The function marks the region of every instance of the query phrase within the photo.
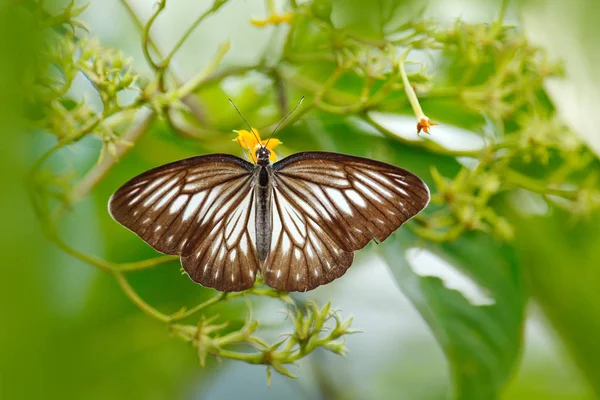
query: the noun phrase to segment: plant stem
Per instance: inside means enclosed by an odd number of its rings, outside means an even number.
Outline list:
[[[225,0],[223,1],[215,1],[214,5],[209,9],[199,16],[188,28],[184,33],[179,39],[173,48],[166,57],[160,63],[160,68],[166,68],[169,64],[174,56],[191,34],[203,20],[220,9],[224,5],[228,2]]]
[[[142,50],[145,58],[150,67],[157,72],[160,68],[159,65],[155,62],[150,54],[149,50],[150,38],[150,30],[154,22],[159,15],[166,6],[166,0],[161,0],[156,4],[156,9],[147,22],[144,26],[142,37]]]
[[[144,25],[133,9],[132,5],[128,2],[131,0],[120,0],[121,3],[127,11],[130,16],[141,33],[143,34],[145,29]],[[156,43],[153,39],[149,32],[146,38],[147,42],[151,47],[154,52],[162,59],[161,52]]]
[[[408,99],[417,119],[420,120],[425,117],[415,92],[408,78],[405,68],[405,60],[407,55],[410,50],[410,47],[401,57],[398,63],[399,70],[402,80],[405,92]]]
[[[131,150],[131,147],[123,144],[118,144],[116,148],[116,157],[111,154],[107,154],[101,162],[92,168],[76,186],[73,190],[73,201],[78,201],[90,192],[106,174],[127,152]],[[123,137],[124,142],[134,143],[147,131],[154,121],[156,114],[153,112],[149,112],[139,123],[128,131]]]
[[[118,268],[115,268],[120,272],[129,272],[138,271],[151,268],[179,260],[179,256],[173,256],[166,255],[139,261],[126,263],[118,264]]]
[[[49,238],[62,250],[66,253],[86,263],[94,266],[106,272],[115,272],[115,268],[114,264],[100,258],[95,257],[82,252],[78,250],[73,248],[56,235],[52,235],[54,236]]]
[[[120,272],[114,271],[113,275],[115,279],[123,291],[129,299],[145,313],[161,322],[166,323],[170,323],[170,317],[167,315],[162,313],[150,305],[142,299],[139,295],[131,286],[123,274]]]
[[[577,197],[577,191],[554,188],[549,187],[544,184],[539,182],[535,179],[522,174],[514,170],[506,169],[503,173],[504,177],[509,184],[512,184],[520,188],[544,195],[551,195],[561,197],[570,200],[575,200]]]
[[[261,353],[245,353],[227,350],[225,349],[215,349],[216,355],[220,357],[229,359],[233,359],[246,362],[250,364],[264,364],[264,355]]]
[[[233,297],[239,297],[237,296],[228,296],[227,293],[223,293],[220,295],[218,295],[211,298],[186,311],[179,313],[174,314],[176,315],[171,316],[171,321],[179,321],[184,319],[200,311],[218,303],[226,298]]]
[[[222,59],[229,50],[230,48],[230,44],[228,41],[220,45],[215,56],[208,66],[193,77],[183,85],[174,90],[173,95],[175,98],[180,99],[196,91],[200,87],[207,77],[211,75],[218,66]]]

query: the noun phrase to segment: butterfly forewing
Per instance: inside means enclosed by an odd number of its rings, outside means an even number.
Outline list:
[[[418,177],[403,169],[373,160],[333,153],[309,152],[295,154],[273,165],[273,203],[272,208],[273,230],[270,254],[263,267],[266,284],[281,290],[292,291],[309,290],[338,278],[349,268],[353,260],[353,252],[364,247],[371,240],[381,242],[405,222],[424,208],[429,202],[429,189]]]
[[[137,234],[158,251],[168,254],[181,255],[182,266],[193,280],[206,286],[226,291],[238,291],[252,287],[259,267],[256,251],[253,227],[254,194],[253,183],[255,169],[253,165],[234,156],[217,154],[190,158],[159,167],[137,176],[118,189],[109,202],[109,210],[113,218]]]

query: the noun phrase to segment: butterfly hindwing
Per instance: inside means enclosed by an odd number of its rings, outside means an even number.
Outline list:
[[[216,154],[185,159],[150,170],[134,178],[118,189],[109,202],[109,210],[114,219],[131,230],[157,250],[166,254],[181,255],[182,266],[193,280],[205,286],[227,291],[238,291],[252,287],[259,267],[254,242],[253,220],[254,196],[253,186],[254,166],[246,161],[230,155]]]
[[[270,254],[264,265],[265,282],[275,288],[288,291],[305,291],[327,283],[343,275],[353,262],[353,252],[362,248],[373,239],[380,243],[405,222],[424,208],[429,202],[429,191],[424,182],[413,174],[403,169],[373,160],[333,153],[309,152],[295,154],[274,164],[273,169],[272,241]]]
[[[228,195],[217,198],[210,209],[203,218],[208,219],[207,223],[201,223],[198,234],[181,258],[182,265],[192,280],[205,286],[228,292],[248,289],[253,287],[257,272],[260,268],[255,243],[255,234],[254,225],[255,214],[254,190],[249,179],[239,186],[232,186]]]
[[[303,291],[310,290],[340,277],[351,266],[354,256],[353,252],[343,249],[328,231],[327,227],[321,224],[320,220],[307,213],[303,213],[287,191],[279,187],[274,189],[272,211],[273,226],[270,252],[263,266],[264,279],[267,284],[279,290],[292,291]]]

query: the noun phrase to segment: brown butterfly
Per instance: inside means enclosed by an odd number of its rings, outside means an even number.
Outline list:
[[[430,198],[428,187],[421,179],[406,170],[378,161],[342,154],[322,152],[297,153],[274,163],[270,161],[271,152],[259,139],[251,158],[255,164],[231,155],[217,154],[192,157],[155,168],[133,178],[116,191],[109,201],[109,211],[115,220],[131,230],[161,253],[181,256],[181,265],[193,281],[225,292],[246,290],[252,287],[259,271],[267,285],[283,291],[306,291],[328,283],[343,275],[353,262],[354,253],[372,240],[381,242],[408,220],[426,207]]]

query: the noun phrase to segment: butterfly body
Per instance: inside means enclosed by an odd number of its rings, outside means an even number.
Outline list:
[[[256,210],[255,216],[256,232],[256,242],[258,258],[261,263],[264,263],[268,255],[271,242],[271,220],[270,216],[271,192],[271,186],[273,171],[269,159],[270,154],[269,150],[261,148],[257,153],[256,175],[257,177],[255,186],[256,190],[255,204]]]
[[[429,203],[429,190],[423,181],[408,171],[382,162],[337,153],[311,152],[297,153],[274,163],[269,162],[270,151],[261,146],[256,152],[256,164],[225,154],[200,156],[178,161],[153,169],[135,177],[118,189],[109,202],[109,210],[114,219],[134,232],[158,251],[180,256],[183,268],[194,282],[226,292],[244,290],[252,287],[258,273],[262,273],[266,284],[279,290],[292,291],[306,291],[330,282],[344,274],[353,262],[355,252],[371,241],[381,242]]]

